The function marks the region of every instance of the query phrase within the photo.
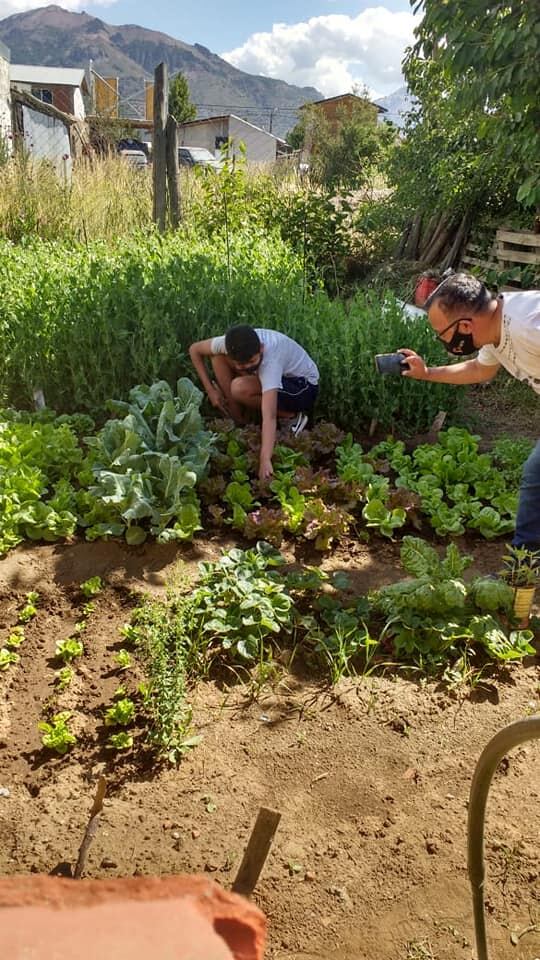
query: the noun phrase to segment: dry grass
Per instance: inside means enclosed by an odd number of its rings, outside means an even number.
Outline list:
[[[44,161],[36,163],[23,156],[0,166],[0,235],[17,242],[27,236],[38,235],[46,239],[78,240],[109,239],[149,226],[152,219],[152,183],[151,170],[131,167],[123,158],[112,156],[104,159],[84,159],[75,164],[71,182],[57,175],[52,165]]]

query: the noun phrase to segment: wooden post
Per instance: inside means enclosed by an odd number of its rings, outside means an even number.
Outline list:
[[[166,130],[168,110],[168,73],[166,64],[162,62],[155,70],[154,77],[154,127],[153,150],[153,218],[160,231],[164,232],[166,228],[167,190]]]
[[[167,120],[166,129],[166,160],[168,191],[170,210],[169,209],[170,224],[173,229],[177,228],[181,219],[181,210],[179,188],[178,138],[178,126],[175,118],[169,115]]]
[[[281,818],[281,813],[261,807],[236,877],[232,886],[232,891],[248,897],[251,895],[257,883],[270,849],[272,841]]]

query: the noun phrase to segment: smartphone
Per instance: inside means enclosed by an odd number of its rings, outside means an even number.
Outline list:
[[[402,375],[404,370],[408,367],[406,357],[401,353],[390,353],[388,354],[379,354],[375,356],[375,361],[378,372],[383,375]]]

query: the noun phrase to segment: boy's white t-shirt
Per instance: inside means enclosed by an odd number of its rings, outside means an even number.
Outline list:
[[[261,364],[256,372],[260,380],[263,393],[273,389],[282,389],[282,377],[292,377],[303,378],[310,383],[316,385],[319,381],[319,372],[317,366],[308,354],[296,341],[282,333],[274,330],[256,328],[256,332],[261,343],[264,347]],[[213,355],[220,354],[226,354],[225,341],[225,335],[213,337],[211,344],[211,351]]]
[[[500,363],[514,378],[525,382],[540,395],[540,289],[529,291],[519,291],[503,294],[503,319],[500,344],[496,347],[491,344],[482,347],[478,354],[478,362],[489,367]]]

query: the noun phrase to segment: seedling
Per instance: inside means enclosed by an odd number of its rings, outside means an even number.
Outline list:
[[[12,630],[6,642],[6,646],[13,649],[17,649],[21,645],[25,638],[25,634],[23,626],[15,626]]]
[[[524,547],[509,546],[507,554],[503,558],[503,563],[504,567],[502,575],[508,584],[513,587],[531,587],[536,585],[540,577],[540,551],[532,551]]]
[[[120,670],[125,670],[129,669],[132,665],[132,659],[130,653],[126,649],[122,648],[114,657],[115,662]]]
[[[27,594],[26,599],[26,603],[19,613],[19,623],[27,623],[37,615],[37,607],[36,605],[40,595],[37,592],[33,591]]]
[[[135,706],[132,700],[126,697],[117,701],[114,705],[106,710],[104,721],[105,726],[126,726],[133,721],[135,714]]]
[[[0,670],[5,671],[12,665],[17,663],[20,659],[18,654],[11,651],[6,648],[2,648],[0,651]]]
[[[82,642],[72,637],[56,642],[55,655],[67,663],[82,655],[84,651],[84,648]]]
[[[120,633],[123,638],[132,644],[136,644],[140,636],[140,632],[138,628],[133,626],[129,623],[125,623],[120,629]]]
[[[130,749],[133,744],[133,736],[124,732],[119,732],[119,733],[110,735],[107,741],[107,746],[108,746],[118,751]]]
[[[56,685],[59,692],[65,690],[70,684],[75,674],[73,668],[69,666],[65,666],[58,671],[56,675]]]
[[[96,605],[94,601],[88,601],[83,605],[82,610],[83,615],[86,619],[89,615],[95,611]]]
[[[119,699],[123,698],[127,696],[127,690],[124,684],[120,684],[115,691],[113,695],[113,699]]]
[[[38,723],[38,729],[43,733],[42,740],[43,746],[53,750],[63,756],[75,742],[76,744],[76,738],[68,729],[67,722],[71,715],[67,710],[53,716],[50,722],[45,721]]]
[[[87,622],[86,619],[82,619],[75,624],[74,631],[75,633],[79,634],[85,631],[87,626]]]
[[[99,576],[94,576],[81,583],[80,588],[82,594],[88,599],[98,595],[103,587],[103,582]]]

